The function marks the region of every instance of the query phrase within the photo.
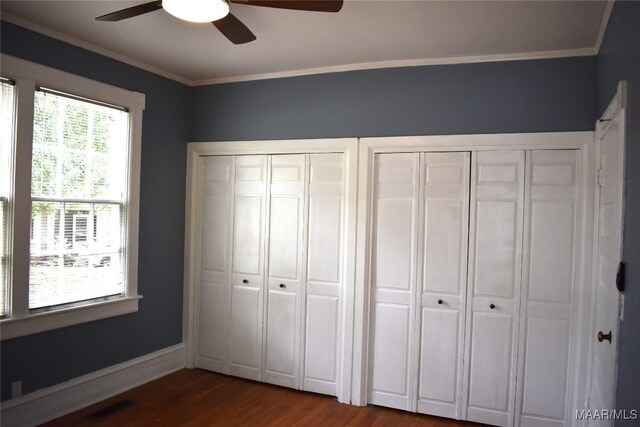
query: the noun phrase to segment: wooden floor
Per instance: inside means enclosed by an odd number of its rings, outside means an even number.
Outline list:
[[[374,406],[362,407],[340,404],[335,398],[236,378],[201,370],[189,370],[185,369],[134,389],[92,406],[45,424],[47,426],[219,426],[423,426],[427,427],[444,426],[480,426],[475,424],[416,414]]]

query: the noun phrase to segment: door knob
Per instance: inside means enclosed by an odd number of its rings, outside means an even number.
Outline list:
[[[243,278],[242,283],[246,284],[250,282],[246,279],[244,279]]]
[[[597,337],[599,342],[603,342],[605,340],[609,341],[610,345],[612,341],[612,331],[610,331],[607,333],[606,334],[601,331],[599,331]]]
[[[443,300],[440,299],[436,302],[439,304],[443,304]]]
[[[285,287],[286,289],[286,285],[282,283],[278,285],[280,286],[279,287],[284,289]]]
[[[490,309],[495,309],[496,305],[495,307],[495,304],[491,303],[493,304],[490,304]]]

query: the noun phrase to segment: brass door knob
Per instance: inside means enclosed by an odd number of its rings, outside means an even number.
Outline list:
[[[599,342],[603,342],[605,340],[609,341],[610,345],[612,341],[612,331],[610,331],[606,334],[605,334],[601,331],[599,331],[597,337]]]

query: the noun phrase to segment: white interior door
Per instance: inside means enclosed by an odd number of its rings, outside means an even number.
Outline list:
[[[461,418],[459,395],[460,394],[464,341],[464,319],[466,300],[469,201],[470,153],[460,152],[456,153],[426,153],[422,155],[423,207],[420,221],[422,221],[421,286],[419,295],[420,343],[419,368],[419,379],[417,412],[452,418]]]
[[[265,217],[267,170],[267,156],[259,155],[255,156],[236,156],[235,161],[235,174],[233,220],[233,246],[231,290],[231,309],[228,347],[229,351],[228,370],[230,374],[255,380],[261,380],[262,360],[262,334],[264,266]]]
[[[572,323],[575,281],[578,256],[576,230],[578,222],[578,175],[577,152],[572,150],[527,151],[526,168],[524,252],[523,256],[522,299],[520,317],[520,343],[518,361],[518,383],[516,424],[523,427],[554,426],[564,426],[576,417],[568,412],[571,396],[569,372],[571,353],[575,350]]]
[[[614,409],[617,354],[618,320],[620,297],[615,285],[615,279],[618,265],[621,259],[622,237],[623,163],[624,159],[624,115],[619,111],[611,120],[598,143],[599,159],[599,186],[596,266],[595,329],[592,335],[593,352],[589,408],[595,410]],[[611,425],[611,421],[601,421],[599,425]],[[601,332],[602,342],[597,339]]]
[[[344,155],[340,153],[309,154],[308,227],[308,241],[306,283],[305,341],[303,371],[303,390],[332,395],[336,396],[339,371],[338,357],[340,353],[342,298],[344,283],[344,256],[343,237],[345,232],[344,209],[345,178]]]
[[[466,373],[465,382],[466,416],[468,420],[494,425],[505,426],[513,424],[517,342],[516,338],[520,291],[522,246],[524,171],[524,151],[473,152],[472,167],[469,280],[466,348],[465,357]]]
[[[416,287],[417,234],[418,224],[419,153],[404,154],[376,154],[374,175],[375,179],[372,265],[371,280],[371,305],[369,367],[369,403],[415,411],[415,383],[418,372],[411,355],[415,353],[414,330]]]
[[[275,155],[271,157],[269,213],[267,300],[265,328],[264,381],[279,385],[297,388],[299,384],[299,357],[301,344],[301,305],[302,285],[305,173],[306,156],[302,154],[295,155]]]
[[[230,233],[234,158],[230,156],[215,156],[202,159],[202,186],[200,224],[199,299],[198,348],[197,366],[218,372],[224,373],[227,356],[227,340],[230,279]]]

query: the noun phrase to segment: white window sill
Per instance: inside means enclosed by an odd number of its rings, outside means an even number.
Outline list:
[[[137,295],[135,296],[129,296],[107,301],[103,301],[75,307],[65,308],[38,313],[30,314],[24,317],[3,319],[0,323],[0,332],[1,340],[5,340],[69,326],[126,314],[138,311],[138,302],[143,296]]]

